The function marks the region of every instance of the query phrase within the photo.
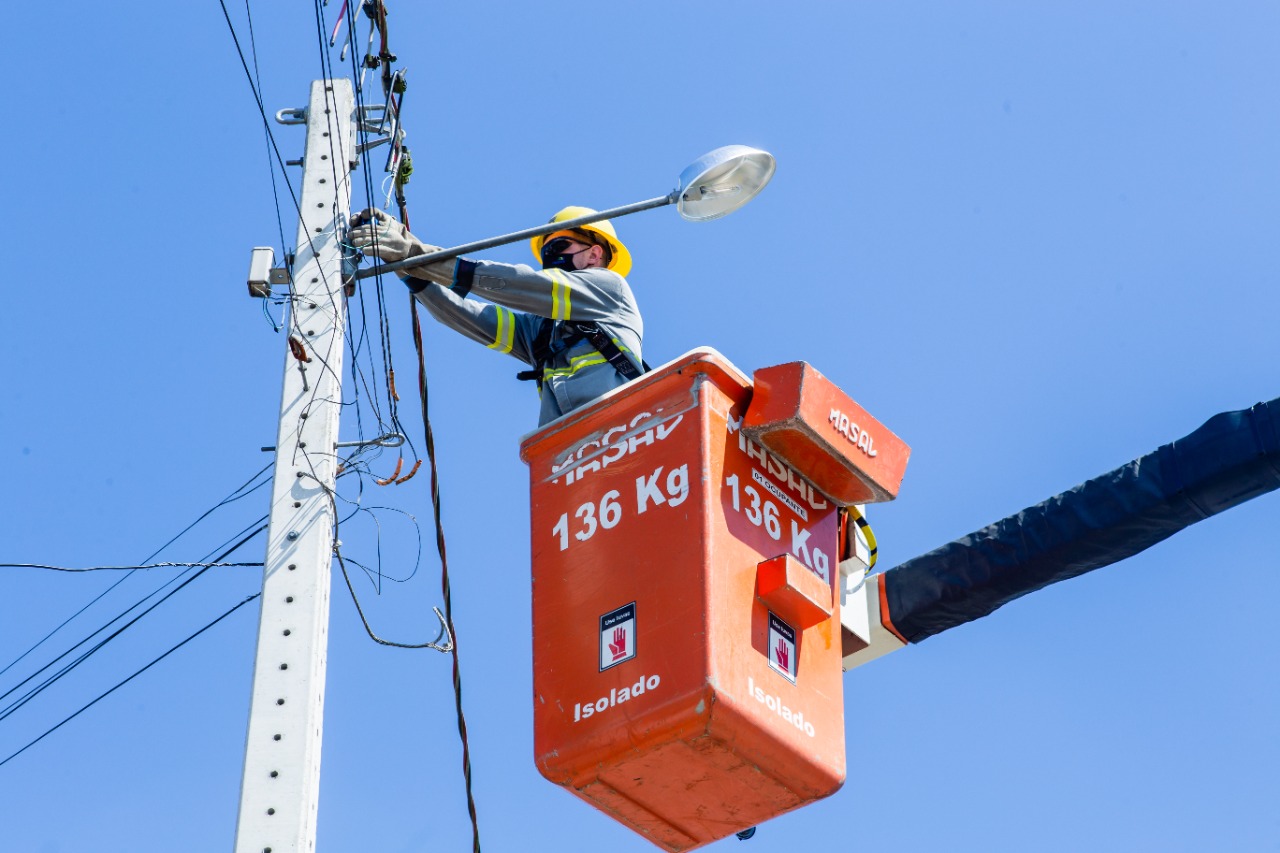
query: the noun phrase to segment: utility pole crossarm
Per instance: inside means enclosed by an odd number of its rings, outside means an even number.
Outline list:
[[[345,333],[342,253],[339,239],[349,217],[351,192],[350,169],[355,156],[354,97],[350,80],[313,81],[309,99],[297,247],[287,333],[308,360],[304,362],[287,346],[259,629],[235,849],[236,853],[309,853],[315,848],[326,665],[335,481]]]

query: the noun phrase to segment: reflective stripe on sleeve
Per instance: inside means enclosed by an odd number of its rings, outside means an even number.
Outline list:
[[[496,329],[494,341],[487,347],[503,353],[510,353],[513,349],[515,320],[514,313],[510,310],[500,306],[493,306],[496,310]]]
[[[552,280],[552,320],[569,320],[571,316],[571,292],[570,285],[560,270],[550,269],[545,271]]]

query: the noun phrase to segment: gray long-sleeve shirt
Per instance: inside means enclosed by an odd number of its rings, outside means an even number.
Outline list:
[[[412,277],[408,281],[416,296],[437,320],[491,349],[511,355],[530,365],[534,364],[533,344],[545,317],[555,322],[551,337],[552,359],[544,365],[539,426],[579,407],[628,381],[584,339],[566,347],[562,320],[595,321],[638,367],[642,360],[643,322],[630,287],[622,276],[601,267],[581,270],[535,270],[528,265],[459,261],[453,272],[451,286]],[[471,292],[493,304],[487,304],[461,296],[452,290],[463,277],[471,280]]]

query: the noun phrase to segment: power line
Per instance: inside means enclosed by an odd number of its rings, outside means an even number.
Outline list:
[[[288,178],[286,165],[271,129],[259,89],[256,85],[226,6],[225,0],[219,0],[220,5],[242,67],[244,71],[265,129],[295,208],[298,214],[300,223],[305,223],[305,217],[302,211],[299,200]],[[313,255],[318,256],[309,228],[305,228],[300,232],[306,234],[307,243]],[[290,318],[300,335],[302,330],[298,326],[296,311],[290,311]],[[290,300],[297,298],[290,280]],[[320,274],[327,279],[329,272],[319,267]],[[331,306],[337,317],[338,307],[334,302]]]
[[[76,668],[89,658],[206,572],[208,568],[201,568],[159,600],[57,672],[0,711],[0,721],[8,717]],[[0,700],[6,698],[74,650],[105,629],[137,606],[139,602],[70,648],[0,696]],[[215,561],[220,561],[268,528],[263,524],[218,557]]]
[[[219,0],[225,19],[259,111],[268,137],[293,202],[301,217],[300,203],[288,178],[286,165],[270,128],[270,123],[264,108],[259,90],[255,85],[253,76],[249,68],[233,24],[231,20],[224,0]]]
[[[275,208],[282,254],[287,253],[287,244],[285,238],[275,175],[275,166],[271,159],[271,147],[272,141],[269,128],[264,124],[264,135],[267,146],[267,158],[272,187],[272,197]],[[245,6],[248,23],[256,86],[256,91],[261,92],[262,88],[256,46],[256,42],[249,0],[245,0]],[[264,300],[264,309],[268,303]]]
[[[204,568],[227,567],[261,567],[266,564],[259,562],[205,563],[179,562],[161,562],[146,565],[124,566],[103,566],[74,568],[40,564],[22,563],[0,563],[0,568],[29,568],[74,573],[80,573],[100,571],[127,571],[131,572],[148,569],[177,567],[190,568],[197,567]]]
[[[1,761],[0,766],[3,766],[88,709],[156,664],[229,616],[241,607],[259,597],[261,592],[249,596],[165,652],[58,723]]]
[[[272,467],[269,463],[261,469],[219,502],[207,510],[166,542],[150,554],[143,558],[144,563],[154,558],[218,509],[226,505],[249,495],[271,480],[267,479],[252,488],[248,487]],[[25,651],[0,670],[2,675],[42,645],[71,622],[103,598],[130,577],[131,573],[119,579],[45,635]]]

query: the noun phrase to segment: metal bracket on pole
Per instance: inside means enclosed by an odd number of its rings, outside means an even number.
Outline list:
[[[288,322],[290,335],[305,341],[311,357],[323,362],[308,384],[292,351],[286,350],[260,622],[235,847],[236,853],[311,853],[315,847],[328,630],[338,433],[344,348],[343,259],[339,238],[349,216],[351,193],[349,164],[355,156],[354,97],[350,80],[314,81],[307,110],[284,110],[277,117],[283,123],[307,123],[296,259],[293,268],[294,293]]]

